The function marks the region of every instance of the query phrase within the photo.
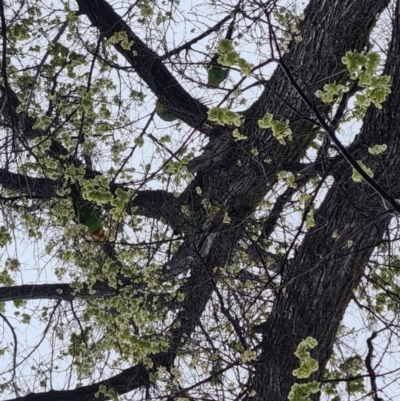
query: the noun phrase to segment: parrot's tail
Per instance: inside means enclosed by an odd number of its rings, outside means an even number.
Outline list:
[[[105,237],[104,232],[102,228],[99,229],[91,233],[92,238],[96,239],[98,241],[104,241]]]

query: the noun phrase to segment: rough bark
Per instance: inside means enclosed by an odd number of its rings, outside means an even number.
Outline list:
[[[364,269],[375,247],[379,242],[393,215],[385,206],[381,198],[366,185],[353,182],[350,177],[351,172],[348,166],[342,165],[338,170],[347,170],[333,186],[328,193],[316,216],[316,227],[308,233],[291,264],[290,269],[285,270],[282,289],[277,298],[270,318],[264,327],[262,354],[257,362],[253,385],[257,395],[249,400],[285,400],[295,379],[291,372],[298,366],[298,360],[293,354],[300,341],[308,336],[312,336],[318,340],[318,346],[312,351],[312,355],[319,363],[320,368],[315,376],[316,381],[322,379],[324,368],[330,355],[339,325],[354,290],[359,283]],[[387,152],[379,157],[370,156],[365,147],[355,153],[356,159],[362,160],[373,169],[375,181],[395,197],[400,197],[400,187],[398,179],[400,168],[400,135],[398,105],[400,101],[400,14],[398,7],[394,15],[394,28],[393,39],[389,49],[385,70],[392,78],[392,93],[384,104],[383,109],[370,108],[365,119],[358,140],[368,146],[385,143],[388,147]],[[335,231],[340,233],[340,238],[334,239],[332,235]],[[348,246],[348,240],[353,241],[352,247]]]
[[[243,113],[244,121],[241,131],[249,139],[235,143],[231,130],[225,130],[224,135],[211,135],[211,139],[204,152],[189,164],[190,170],[198,172],[197,180],[201,185],[205,197],[217,200],[224,204],[229,212],[236,209],[252,211],[256,203],[271,187],[275,180],[276,173],[281,170],[284,163],[291,163],[299,161],[315,136],[317,130],[305,119],[310,115],[310,111],[290,83],[282,69],[278,67],[271,78],[265,85],[265,90],[258,100],[247,110]],[[353,50],[363,51],[367,43],[368,35],[375,23],[377,15],[388,5],[388,1],[365,1],[361,3],[350,0],[343,2],[337,1],[311,2],[305,11],[305,20],[299,27],[303,39],[301,43],[292,45],[289,54],[284,54],[282,59],[289,68],[294,78],[310,98],[315,102],[314,92],[330,82],[344,83],[348,78],[341,60],[346,51]],[[289,119],[294,139],[285,146],[279,144],[269,130],[259,129],[258,120],[267,112],[273,114],[276,119]],[[258,149],[258,157],[250,157],[252,149]]]

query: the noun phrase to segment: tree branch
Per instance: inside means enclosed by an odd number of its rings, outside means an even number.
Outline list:
[[[86,283],[82,283],[82,287],[78,290],[69,284],[65,283],[49,284],[28,284],[16,286],[0,287],[0,302],[22,300],[45,299],[55,299],[67,301],[70,301],[81,298],[104,298],[114,296],[118,293],[115,288],[109,287],[107,283],[98,282],[89,288]],[[94,294],[92,290],[95,290]]]
[[[167,105],[169,110],[190,126],[197,129],[201,128],[206,119],[207,107],[202,104],[191,96],[179,83],[171,73],[164,65],[162,59],[141,40],[114,10],[110,4],[105,0],[77,0],[79,7],[79,11],[87,16],[92,24],[99,30],[100,34],[107,38],[111,38],[115,34],[119,32],[125,32],[130,43],[129,48],[123,48],[120,43],[113,44],[116,49],[131,65],[137,73],[146,83],[150,89],[159,99],[162,103]]]

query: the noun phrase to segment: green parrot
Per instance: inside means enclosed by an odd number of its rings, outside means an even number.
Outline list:
[[[95,209],[94,204],[82,198],[80,191],[77,185],[73,184],[71,187],[71,193],[73,205],[76,216],[78,223],[86,226],[88,230],[87,230],[93,238],[99,241],[104,241],[104,235],[102,221],[101,217]]]
[[[218,61],[219,53],[215,53],[207,67],[208,73],[208,82],[206,86],[216,88],[224,81],[228,78],[229,74],[229,69],[221,65]],[[234,27],[235,16],[228,29],[226,34],[225,39],[231,40]]]
[[[208,81],[207,86],[210,87],[217,88],[222,82],[228,78],[229,73],[229,69],[223,68],[217,61],[217,57],[213,58],[210,63],[211,67],[209,67],[208,72]],[[214,65],[212,64],[215,63]]]
[[[174,114],[172,112],[168,111],[167,107],[162,104],[159,100],[157,100],[156,105],[156,114],[163,120],[169,122],[170,122],[175,120],[179,118]]]

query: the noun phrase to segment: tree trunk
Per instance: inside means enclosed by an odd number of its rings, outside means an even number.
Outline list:
[[[317,339],[318,345],[312,352],[312,357],[319,361],[319,369],[315,376],[316,381],[322,381],[325,367],[331,353],[339,325],[354,291],[360,282],[365,267],[375,247],[380,243],[383,233],[387,229],[393,215],[381,198],[364,183],[352,182],[350,169],[344,160],[336,169],[336,182],[329,191],[316,216],[316,227],[307,234],[289,268],[285,268],[282,286],[263,333],[262,354],[256,365],[256,371],[252,385],[257,395],[249,400],[257,401],[274,400],[286,400],[291,387],[295,380],[292,371],[299,366],[299,361],[294,353],[301,340],[311,336]],[[400,187],[398,177],[400,169],[400,138],[399,117],[396,111],[400,102],[400,14],[397,2],[393,25],[394,32],[384,73],[391,76],[392,93],[385,102],[382,110],[370,107],[358,140],[367,146],[356,152],[355,157],[371,167],[374,173],[374,180],[396,199],[400,196]],[[389,150],[379,157],[370,155],[366,148],[376,144],[387,144]],[[335,232],[340,234],[339,238],[332,238]]]

